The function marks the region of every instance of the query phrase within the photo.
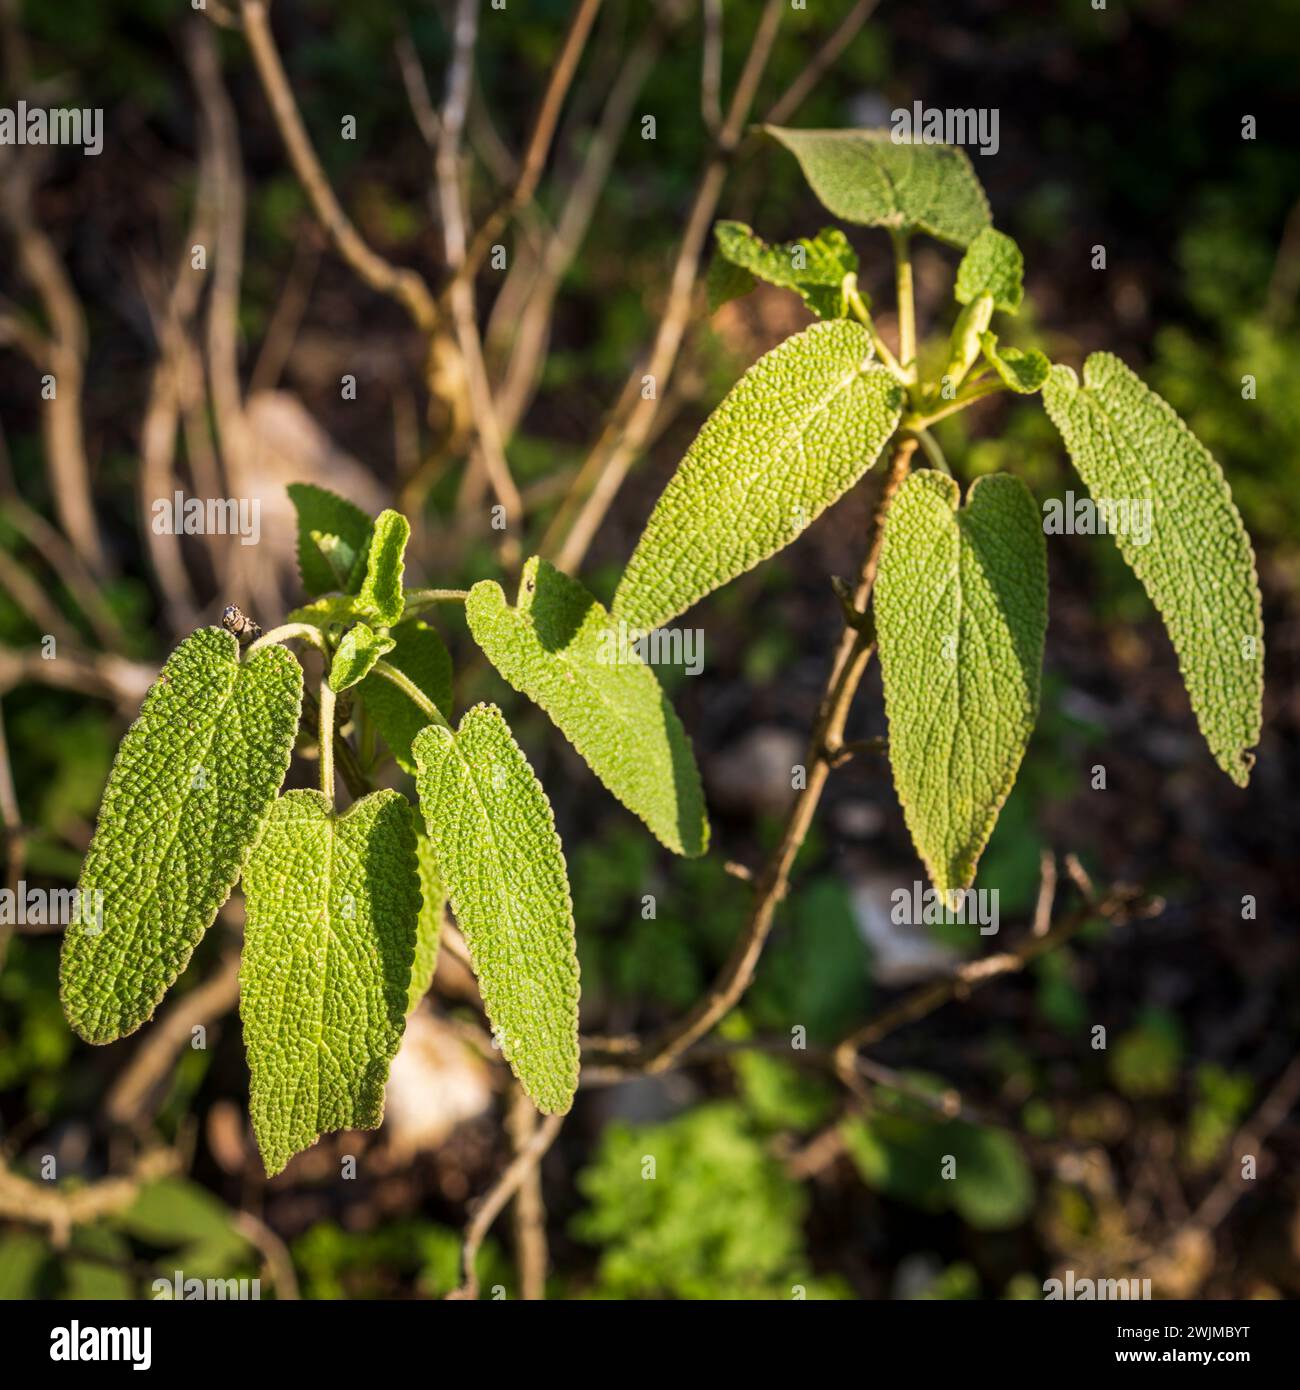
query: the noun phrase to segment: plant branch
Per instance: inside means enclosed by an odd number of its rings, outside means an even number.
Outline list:
[[[304,124],[272,33],[267,0],[241,0],[244,32],[276,124],[297,177],[340,256],[373,289],[403,304],[419,330],[431,335],[440,320],[436,301],[424,279],[414,270],[394,266],[369,247],[341,207],[321,165]]]

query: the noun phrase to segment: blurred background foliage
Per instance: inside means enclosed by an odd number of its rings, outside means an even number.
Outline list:
[[[1043,1280],[1066,1266],[1116,1277],[1144,1252],[1177,1249],[1159,1291],[1179,1296],[1300,1294],[1300,1132],[1283,1116],[1259,1181],[1206,1232],[1192,1219],[1219,1179],[1232,1139],[1290,1060],[1300,1006],[1294,929],[1300,401],[1290,377],[1300,351],[1300,19],[1291,0],[1128,0],[1098,10],[1071,0],[886,1],[792,119],[797,125],[881,125],[900,103],[997,107],[1001,152],[975,161],[1000,225],[1026,252],[1028,301],[1011,339],[1074,365],[1099,346],[1118,351],[1170,400],[1226,467],[1259,556],[1269,638],[1265,743],[1247,794],[1219,779],[1198,740],[1166,639],[1108,538],[1054,537],[1044,714],[978,880],[1001,894],[1002,932],[1025,930],[1038,890],[1042,850],[1075,851],[1100,883],[1128,879],[1168,899],[1161,919],[1118,931],[1099,921],[1027,971],[888,1039],[878,1058],[905,1087],[873,1086],[870,1106],[849,1105],[825,1070],[770,1046],[801,1027],[812,1049],[831,1045],[914,981],[1000,945],[967,929],[888,929],[888,890],[920,876],[882,767],[858,760],[835,778],[751,990],[707,1059],[670,1076],[587,1090],[544,1168],[553,1296],[599,1298],[1040,1297]],[[240,1119],[247,1088],[236,1018],[229,1013],[169,1071],[148,1107],[147,1134],[184,1154],[184,1173],[144,1184],[129,1204],[58,1243],[27,1223],[0,1222],[0,1296],[148,1297],[155,1277],[263,1278],[264,1296],[433,1297],[453,1288],[466,1204],[505,1162],[498,1081],[465,1071],[471,1100],[456,1112],[438,1063],[421,1082],[452,1120],[400,1145],[397,1101],[379,1136],[330,1138],[266,1185]],[[554,799],[571,866],[589,1033],[643,1032],[679,1015],[709,985],[744,918],[748,892],[723,861],[757,864],[775,839],[839,618],[826,578],[853,566],[867,510],[852,498],[782,556],[708,601],[704,674],[663,676],[700,752],[715,818],[715,852],[702,862],[670,862],[488,670],[465,661],[457,703],[501,699]],[[139,290],[140,267],[171,265],[196,197],[196,117],[171,0],[25,0],[12,8],[35,75],[61,101],[105,108],[109,135],[99,160],[59,151],[44,172],[35,208],[65,259],[89,320],[85,416],[97,511],[113,572],[96,585],[123,660],[157,664],[167,652],[165,598],[148,563],[137,510],[138,426],[156,346]],[[709,146],[699,103],[700,8],[682,5],[634,108],[657,117],[655,141],[628,124],[589,233],[563,282],[539,391],[507,453],[531,504],[524,554],[535,546],[656,322],[682,218]],[[221,33],[221,56],[238,117],[249,208],[238,322],[246,376],[292,279],[309,263],[305,304],[279,383],[388,496],[408,480],[401,435],[420,430],[421,349],[404,319],[324,249],[286,162],[239,34]],[[409,35],[437,94],[447,52],[446,5],[275,0],[274,23],[308,127],[343,202],[377,250],[437,276],[441,242],[428,199],[429,165],[398,73],[393,44]],[[56,935],[17,933],[0,976],[0,1114],[6,1163],[31,1179],[49,1154],[71,1190],[113,1171],[142,1133],[123,1133],[102,1114],[103,1094],[149,1035],[98,1051],[75,1042],[58,1011]],[[31,884],[72,884],[128,710],[96,693],[10,680],[2,708]],[[777,291],[695,316],[663,427],[598,534],[583,575],[607,599],[655,496],[703,418],[750,360],[805,320]],[[70,577],[43,561],[8,499],[54,518],[31,367],[3,357],[0,642],[31,651],[49,628],[10,571],[31,571],[74,645],[99,636]],[[473,145],[519,148],[571,9],[560,0],[484,10]],[[994,401],[939,426],[959,477],[1012,468],[1044,499],[1081,489],[1038,406]],[[775,241],[825,223],[791,161],[753,141],[738,156],[718,209]],[[593,36],[536,213],[556,218],[609,70],[645,26],[643,4],[609,0]],[[458,510],[460,467],[431,478],[418,566],[430,582],[456,586],[500,572],[492,532]],[[786,87],[849,6],[816,0],[785,15],[759,105]],[[946,334],[954,253],[922,241],[916,260],[921,321]],[[515,1234],[504,1222],[479,1256],[483,1296],[516,1296]],[[724,4],[724,93],[734,81],[762,6],[755,0]],[[891,273],[884,238],[855,228],[866,287],[887,304]],[[180,997],[211,976],[239,923],[237,908],[196,954]],[[473,1022],[473,1001],[439,975],[428,1026]],[[859,696],[851,737],[885,733],[875,678]],[[195,574],[211,621],[226,599],[199,559]],[[952,1087],[977,1109],[979,1121],[935,1110]],[[494,196],[480,158],[470,184],[480,215]],[[340,1155],[365,1151],[355,1180],[339,1179]],[[358,374],[358,400],[339,400],[340,372]],[[479,309],[489,315],[498,280],[484,271]],[[356,140],[332,138],[344,113],[357,115]],[[0,257],[0,293],[25,295]],[[964,1181],[938,1176],[950,1154]]]

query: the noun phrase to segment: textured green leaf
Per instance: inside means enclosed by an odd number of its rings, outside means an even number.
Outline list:
[[[719,252],[714,253],[705,278],[708,308],[710,315],[725,304],[750,292],[757,284],[756,278],[746,270],[729,261]]]
[[[1252,547],[1220,466],[1167,402],[1147,387],[1117,356],[1099,351],[1085,361],[1082,390],[1072,368],[1056,365],[1044,389],[1044,404],[1093,498],[1149,504],[1151,521],[1149,542],[1123,530],[1114,537],[1120,552],[1145,587],[1169,632],[1201,731],[1218,764],[1239,786],[1247,784],[1261,727],[1263,655],[1262,607]]]
[[[334,655],[328,678],[328,685],[336,692],[341,692],[355,685],[368,676],[376,662],[392,650],[395,641],[386,633],[376,633],[363,623],[356,623],[343,637]]]
[[[395,645],[385,660],[411,679],[433,702],[445,718],[450,719],[452,700],[452,665],[450,656],[438,633],[420,620],[403,623],[390,631]],[[378,731],[402,768],[412,774],[415,770],[411,747],[414,738],[429,721],[427,715],[394,683],[380,675],[370,674],[361,684],[358,692]]]
[[[416,850],[421,896],[421,906],[418,921],[415,952],[407,1004],[408,1015],[429,991],[436,971],[443,923],[446,894],[438,871],[434,847],[422,825],[416,825]],[[412,810],[413,821],[418,821],[418,815]]]
[[[349,572],[340,577],[336,568],[345,566],[351,558],[355,572],[355,562],[364,557],[373,527],[371,519],[353,504],[325,489],[312,484],[296,483],[288,485],[287,491],[296,509],[298,521],[298,559],[304,589],[311,596],[349,587]]]
[[[1024,484],[1009,474],[988,475],[974,482],[961,509],[957,482],[935,470],[920,470],[906,480],[889,511],[876,586],[875,614],[895,784],[912,838],[938,892],[951,894],[972,884],[977,863],[1017,772],[1036,719],[1047,612],[1046,559],[1040,513]]]
[[[374,522],[374,532],[366,559],[365,573],[357,597],[359,610],[369,614],[380,626],[391,626],[402,619],[405,603],[402,587],[405,548],[410,534],[409,522],[399,512],[384,510]]]
[[[496,706],[479,705],[466,712],[456,733],[431,724],[414,742],[420,804],[449,899],[469,948],[484,1005],[504,1055],[534,1103],[547,1114],[568,1111],[576,1088],[579,1068],[578,1027],[579,981],[571,900],[563,851],[545,793]]]
[[[632,635],[620,629],[586,587],[535,557],[524,568],[515,608],[510,607],[500,586],[488,580],[474,586],[465,605],[471,634],[507,681],[546,711],[608,789],[671,850],[695,857],[707,848],[708,827],[701,784],[690,743],[653,670],[628,649]]]
[[[247,915],[240,973],[241,1015],[251,1076],[250,1116],[268,1177],[280,1172],[294,1154],[312,1145],[323,1133],[346,1128],[375,1129],[381,1124],[388,1067],[401,1041],[411,985],[421,899],[413,818],[406,799],[392,789],[373,792],[336,816],[320,792],[296,789],[278,799],[248,864],[244,882]]]
[[[832,214],[857,224],[907,230],[917,228],[958,247],[966,247],[992,220],[987,200],[965,152],[959,148],[919,143],[894,143],[889,130],[800,130],[768,126],[763,128],[794,154],[816,196]]]
[[[64,939],[61,972],[62,1005],[73,1028],[88,1041],[103,1044],[130,1033],[146,1021],[180,972],[237,880],[288,769],[301,706],[302,672],[293,656],[274,644],[240,662],[237,638],[220,628],[205,628],[185,639],[169,658],[117,752],[78,885],[87,904],[102,892],[102,930],[95,920],[70,924]]]
[[[284,620],[288,623],[303,622],[314,626],[331,636],[341,636],[342,630],[358,620],[362,616],[356,597],[352,595],[331,593],[308,604],[290,611]]]
[[[840,318],[846,313],[842,284],[846,275],[858,271],[858,259],[843,232],[836,228],[824,228],[814,239],[802,238],[793,242],[769,246],[745,224],[733,221],[719,221],[714,229],[719,254],[728,262],[771,284],[796,291],[812,311],[822,318]]]
[[[870,361],[872,350],[866,329],[854,321],[837,320],[811,325],[758,360],[710,416],[656,505],[616,593],[612,613],[637,629],[654,629],[790,543],[873,464],[899,421],[902,391],[888,371]]]
[[[1014,240],[989,226],[983,229],[970,243],[959,265],[955,285],[955,296],[959,303],[968,304],[984,293],[992,294],[996,309],[1015,314],[1023,300],[1023,256]]]
[[[1042,352],[1036,349],[1025,351],[1011,347],[999,348],[997,334],[985,331],[980,337],[980,344],[985,356],[1005,384],[1017,394],[1031,394],[1041,390],[1048,378],[1051,368],[1050,362]]]

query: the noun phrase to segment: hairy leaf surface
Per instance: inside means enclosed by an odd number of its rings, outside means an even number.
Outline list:
[[[146,1021],[180,972],[237,880],[288,769],[301,706],[302,670],[286,649],[272,644],[240,662],[237,638],[220,628],[205,628],[183,640],[169,658],[117,752],[78,885],[86,903],[102,892],[102,930],[95,919],[70,924],[62,944],[61,989],[64,1008],[72,1027],[87,1041],[103,1044],[130,1033]]]
[[[768,245],[745,224],[733,221],[720,221],[713,228],[719,254],[728,262],[771,284],[796,291],[811,310],[821,318],[836,318],[845,315],[843,284],[845,276],[858,270],[858,259],[843,232],[836,228],[825,228],[814,238],[801,238],[791,243]]]
[[[1005,384],[1017,394],[1031,394],[1041,390],[1048,378],[1051,368],[1050,362],[1042,352],[1036,349],[1024,351],[1011,347],[999,348],[997,335],[991,332],[984,332],[979,339],[985,357]]]
[[[1044,390],[1044,403],[1094,501],[1142,503],[1150,507],[1150,537],[1142,544],[1144,527],[1119,529],[1115,543],[1153,601],[1169,633],[1201,732],[1220,767],[1239,785],[1247,784],[1261,727],[1263,652],[1262,608],[1252,547],[1220,466],[1165,400],[1149,389],[1118,357],[1099,351],[1085,361],[1082,390],[1072,368],[1055,366]]]
[[[485,1007],[504,1055],[533,1102],[545,1113],[562,1113],[570,1108],[578,1077],[578,971],[571,901],[563,852],[545,793],[496,706],[479,705],[466,712],[456,733],[431,725],[414,742],[420,803],[443,882],[470,951]]]
[[[297,551],[304,591],[313,596],[341,589],[356,589],[349,581],[353,575],[359,575],[373,527],[371,519],[352,503],[323,488],[308,483],[295,483],[288,486],[287,491],[296,509],[298,524]]]
[[[968,304],[984,293],[992,294],[996,309],[1015,314],[1023,300],[1023,255],[1014,240],[990,226],[983,229],[970,243],[959,265],[955,285],[955,296],[959,303]]]
[[[978,478],[960,510],[958,483],[938,471],[920,470],[906,480],[889,511],[876,586],[875,613],[895,784],[913,840],[938,892],[949,894],[971,886],[979,859],[1018,770],[1037,715],[1047,608],[1046,557],[1040,514],[1025,485],[1009,474]]]
[[[377,633],[364,623],[357,623],[345,633],[333,657],[327,683],[336,692],[341,692],[355,685],[367,677],[377,661],[391,651],[394,645],[394,639],[386,633]]]
[[[240,974],[241,1014],[251,1076],[250,1115],[268,1177],[280,1172],[292,1157],[332,1130],[379,1127],[388,1068],[401,1040],[412,981],[421,898],[412,810],[401,794],[388,789],[371,793],[337,816],[319,792],[296,789],[278,799],[249,863],[244,882],[247,916]]]
[[[367,613],[381,626],[390,626],[400,621],[404,610],[404,597],[402,587],[405,548],[410,534],[410,525],[405,517],[393,510],[382,511],[374,524],[374,532],[366,558],[365,573],[357,597],[358,609]]]
[[[699,775],[689,740],[653,671],[629,647],[636,634],[623,631],[582,584],[535,557],[524,568],[515,608],[510,607],[500,586],[488,580],[474,586],[466,603],[466,617],[475,640],[507,681],[545,710],[613,795],[643,820],[661,842],[678,854],[702,855],[708,843],[708,825]]]
[[[407,1015],[429,991],[437,965],[444,914],[446,895],[438,870],[434,848],[417,812],[412,808],[411,814],[416,826],[416,851],[421,897],[414,959],[407,1005]]]
[[[955,246],[966,247],[992,221],[987,199],[964,150],[935,144],[893,142],[890,130],[806,130],[767,126],[763,128],[794,154],[816,196],[832,214],[858,224],[904,230],[919,229]]]
[[[866,329],[854,321],[838,320],[813,325],[783,342],[751,367],[705,423],[654,509],[615,595],[611,614],[638,629],[656,628],[790,543],[872,465],[900,420],[901,389],[887,370],[871,362],[872,349]]]
[[[385,659],[405,675],[430,698],[445,718],[450,719],[452,702],[452,662],[446,647],[436,631],[420,620],[409,620],[390,630],[395,645]],[[384,676],[371,673],[361,682],[358,692],[377,729],[398,763],[407,772],[414,773],[415,767],[411,746],[415,737],[429,722],[427,715],[400,689]]]

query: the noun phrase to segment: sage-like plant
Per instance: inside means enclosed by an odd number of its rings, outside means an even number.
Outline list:
[[[1093,498],[1148,505],[1151,527],[1115,539],[1167,624],[1200,727],[1219,766],[1244,785],[1260,730],[1262,622],[1252,551],[1220,468],[1169,407],[1113,355],[1094,353],[1082,373],[1000,343],[991,320],[1021,307],[1023,258],[1012,240],[992,228],[988,204],[965,154],[942,146],[894,144],[886,132],[774,130],[828,210],[843,221],[888,230],[896,261],[898,352],[883,342],[857,278],[858,258],[842,230],[772,246],[738,223],[721,222],[708,287],[715,306],[763,280],[793,290],[820,320],[755,362],[707,421],[656,505],[608,611],[578,582],[537,557],[524,566],[515,604],[490,580],[466,592],[403,587],[408,521],[391,510],[373,520],[323,488],[295,484],[300,572],[310,602],[261,635],[237,613],[184,639],[168,660],[118,751],[80,880],[82,915],[64,939],[61,994],[73,1028],[91,1043],[110,1043],[147,1021],[241,876],[247,911],[240,980],[253,1127],[269,1175],[327,1131],[380,1124],[384,1085],[409,1013],[431,984],[446,901],[467,943],[496,1042],[539,1110],[567,1111],[579,1082],[578,971],[567,869],[547,796],[497,707],[478,704],[453,724],[451,657],[428,616],[460,603],[471,636],[507,682],[542,708],[610,791],[676,854],[704,854],[710,833],[693,750],[652,669],[627,645],[783,548],[895,446],[874,535],[858,586],[839,591],[852,640],[818,726],[839,725],[873,643],[879,645],[894,779],[912,837],[937,890],[952,905],[970,885],[1035,723],[1048,607],[1043,519],[1025,484],[1008,473],[982,477],[962,496],[928,427],[994,392],[1041,396]],[[953,290],[959,309],[949,338],[918,350],[908,245],[921,232],[963,250]],[[304,714],[315,727],[321,790],[281,791]],[[414,780],[420,814],[399,791],[368,788],[380,740]],[[324,662],[318,693],[307,696],[290,641],[315,647]],[[805,824],[797,822],[767,887],[766,923]],[[702,1009],[679,1037],[695,1036],[713,1017]],[[336,769],[355,800],[336,807]]]

